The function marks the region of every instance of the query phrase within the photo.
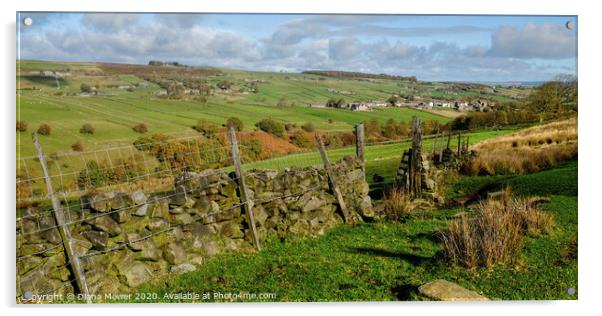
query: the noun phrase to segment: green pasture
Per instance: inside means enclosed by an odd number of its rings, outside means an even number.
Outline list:
[[[527,238],[523,252],[517,254],[519,263],[510,266],[502,265],[487,269],[470,270],[448,264],[440,254],[442,246],[436,234],[446,227],[446,221],[463,209],[436,210],[417,214],[403,223],[377,222],[354,226],[340,225],[322,237],[279,240],[272,238],[266,241],[262,251],[252,254],[228,254],[208,259],[200,270],[174,277],[162,278],[141,286],[137,291],[153,294],[152,302],[173,302],[178,300],[168,298],[170,294],[191,292],[200,294],[209,293],[209,299],[195,302],[222,301],[211,297],[212,293],[274,293],[274,299],[252,299],[239,301],[375,301],[420,300],[416,289],[421,285],[437,279],[445,279],[482,294],[493,300],[570,300],[578,298],[577,255],[569,250],[577,237],[577,161],[550,170],[503,179],[484,177],[478,181],[497,181],[501,184],[507,184],[520,194],[545,194],[551,201],[543,205],[545,211],[553,214],[558,228],[548,235]],[[456,187],[463,187],[466,182],[473,183],[475,179],[460,178]],[[577,290],[575,296],[568,293],[569,287]],[[559,188],[557,183],[571,178]],[[150,302],[131,299],[126,302]]]

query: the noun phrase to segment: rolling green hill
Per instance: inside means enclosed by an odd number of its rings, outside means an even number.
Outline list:
[[[133,126],[140,123],[147,124],[150,133],[159,133],[185,135],[195,133],[191,128],[200,117],[220,125],[224,124],[228,117],[237,116],[244,122],[245,130],[253,130],[255,123],[264,118],[272,118],[285,123],[295,123],[299,126],[307,122],[313,122],[317,129],[323,131],[351,131],[355,124],[374,118],[382,122],[392,118],[398,121],[409,121],[413,115],[425,120],[450,121],[448,117],[407,108],[392,108],[376,109],[370,112],[354,112],[342,109],[319,108],[315,106],[323,104],[330,98],[343,98],[349,102],[361,100],[371,101],[384,100],[393,94],[408,94],[419,95],[425,98],[443,94],[458,95],[487,96],[509,100],[523,92],[507,88],[495,92],[480,90],[457,91],[455,84],[420,82],[416,83],[400,80],[372,79],[339,79],[299,73],[275,73],[228,70],[185,68],[181,71],[172,67],[164,67],[165,73],[159,68],[147,69],[143,66],[111,65],[92,63],[59,63],[39,61],[19,61],[17,65],[17,120],[28,123],[28,132],[17,132],[17,152],[23,156],[30,156],[34,154],[28,135],[42,124],[49,124],[52,129],[51,135],[40,138],[47,152],[70,151],[73,143],[79,140],[86,150],[96,149],[120,143],[130,143],[140,135],[131,130]],[[192,97],[176,100],[159,98],[154,94],[161,89],[157,84],[143,80],[150,73],[156,77],[177,80],[199,79],[212,86],[223,80],[231,82],[232,90],[224,93],[218,89],[204,100]],[[98,88],[99,95],[85,96],[79,94],[82,82]],[[79,134],[79,128],[85,123],[91,123],[97,130],[93,135]],[[42,71],[57,71],[63,75],[58,79],[42,75]],[[121,85],[136,85],[142,82],[146,84],[131,91],[117,87]],[[251,81],[256,88],[256,93],[245,91]],[[198,74],[215,73],[220,74],[202,76]]]

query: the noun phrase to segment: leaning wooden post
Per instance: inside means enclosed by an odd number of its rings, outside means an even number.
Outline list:
[[[345,222],[348,223],[350,219],[347,210],[346,204],[344,200],[341,192],[337,184],[336,177],[330,163],[323,143],[321,138],[319,134],[316,134],[315,137],[325,168],[327,172],[331,189],[335,195],[335,196],[343,214]]]
[[[355,126],[356,136],[356,156],[357,160],[361,163],[362,170],[364,174],[364,179],[365,177],[365,168],[364,147],[364,126],[363,124],[359,124]]]
[[[257,250],[261,250],[259,238],[257,233],[253,211],[253,201],[248,198],[248,190],[245,179],[245,175],[242,169],[242,165],[240,159],[240,154],[238,146],[235,132],[233,127],[230,127],[228,131],[229,139],[230,137],[232,157],[235,168],[235,172],[238,179],[241,203],[243,203],[243,207],[246,214],[253,238],[253,242]]]
[[[32,135],[34,145],[37,151],[39,160],[44,176],[49,198],[50,198],[53,210],[53,214],[57,223],[64,248],[66,254],[73,272],[77,286],[81,294],[85,296],[87,303],[92,303],[83,269],[81,267],[78,254],[74,250],[72,237],[65,221],[64,214],[59,201],[54,192],[46,163],[46,161],[42,146],[40,143],[36,131]]]
[[[459,131],[458,134],[458,141],[457,152],[457,156],[459,157],[461,153],[461,131]]]

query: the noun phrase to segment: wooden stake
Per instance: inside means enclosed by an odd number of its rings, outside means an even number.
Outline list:
[[[413,197],[419,196],[421,192],[421,183],[422,161],[422,132],[420,124],[420,119],[414,116],[412,120],[412,151],[411,155],[410,176],[410,191]]]
[[[356,156],[357,160],[361,162],[363,173],[364,171],[364,179],[365,177],[365,168],[364,147],[364,126],[363,124],[359,124],[355,126],[356,134]]]
[[[259,238],[257,233],[253,211],[253,201],[248,198],[248,190],[245,179],[245,175],[242,169],[242,165],[240,160],[240,156],[239,149],[237,143],[236,134],[233,127],[229,127],[228,133],[230,140],[232,148],[231,147],[232,157],[235,168],[235,172],[238,179],[241,203],[244,203],[243,208],[246,214],[253,238],[253,242],[257,250],[261,250]]]
[[[461,131],[459,131],[458,134],[458,139],[457,156],[459,157],[461,153]]]
[[[336,177],[333,171],[328,158],[324,145],[321,138],[319,134],[316,134],[315,137],[325,168],[327,172],[331,189],[335,195],[335,196],[343,214],[345,222],[348,223],[350,219],[347,210],[346,204],[344,200],[341,192],[338,187]]]
[[[32,133],[34,145],[37,151],[39,160],[43,173],[49,197],[50,197],[54,216],[57,223],[64,248],[75,278],[76,283],[80,293],[84,295],[88,304],[92,303],[83,269],[81,267],[78,254],[75,251],[73,245],[73,241],[69,230],[65,222],[64,214],[59,201],[55,195],[49,174],[44,153],[36,132]]]
[[[438,135],[439,131],[437,131],[437,132],[434,136],[432,142],[432,156],[434,159],[435,154],[437,141],[438,139]]]
[[[440,141],[441,142],[440,146],[439,157],[439,163],[442,163],[443,158],[444,140],[444,132],[441,132],[441,136]]]

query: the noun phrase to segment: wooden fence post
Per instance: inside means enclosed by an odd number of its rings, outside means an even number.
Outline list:
[[[458,141],[457,152],[457,156],[459,157],[461,153],[461,131],[459,131],[458,134]]]
[[[32,135],[34,145],[37,151],[39,160],[45,180],[47,189],[51,202],[55,219],[57,223],[66,255],[73,272],[78,289],[85,297],[88,304],[92,303],[83,269],[81,267],[78,254],[75,251],[73,247],[71,234],[65,222],[64,214],[59,201],[57,197],[55,196],[52,184],[48,171],[45,157],[42,146],[39,141],[37,133],[35,131]]]
[[[364,146],[364,126],[363,124],[359,124],[355,126],[356,134],[356,157],[358,161],[360,161],[362,168],[363,173],[364,171],[364,179],[365,177],[365,167]]]
[[[440,139],[441,145],[440,143],[439,158],[439,163],[442,163],[443,158],[444,140],[444,133],[442,130]]]
[[[233,127],[229,127],[228,134],[230,139],[231,145],[231,149],[232,157],[235,168],[235,172],[238,179],[241,203],[243,203],[243,207],[245,211],[249,224],[253,238],[253,242],[257,250],[261,250],[259,238],[257,233],[253,211],[253,201],[248,198],[248,191],[242,166],[240,159],[240,154],[238,146],[235,132]]]
[[[436,145],[438,137],[438,133],[440,131],[437,131],[437,132],[434,136],[432,142],[432,152],[431,154],[434,160],[434,158],[436,149]]]
[[[419,118],[414,116],[412,120],[412,148],[410,170],[410,192],[412,197],[416,197],[420,195],[421,191],[421,183],[422,161],[422,131]]]
[[[325,168],[327,172],[331,189],[335,195],[335,196],[343,214],[345,222],[348,223],[350,219],[347,210],[346,204],[344,200],[341,192],[337,184],[336,177],[333,171],[331,166],[323,143],[321,138],[319,134],[316,134],[315,137]]]

